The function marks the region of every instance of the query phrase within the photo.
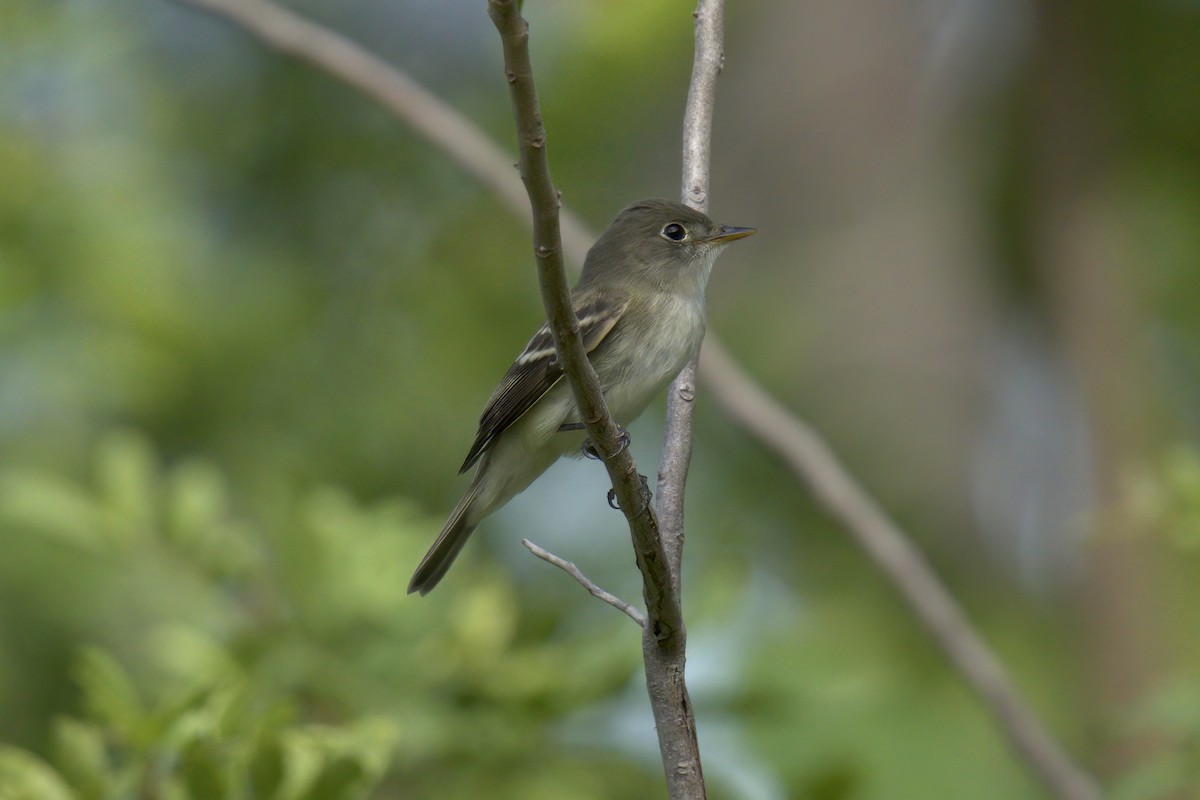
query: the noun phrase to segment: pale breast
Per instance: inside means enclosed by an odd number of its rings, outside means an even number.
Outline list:
[[[689,298],[683,299],[667,295],[658,295],[643,319],[632,321],[637,324],[638,334],[624,337],[620,351],[612,353],[613,360],[602,376],[609,408],[617,422],[625,426],[639,415],[678,373],[698,348],[705,330],[704,306]]]

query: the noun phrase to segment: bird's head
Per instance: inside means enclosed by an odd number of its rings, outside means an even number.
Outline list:
[[[753,228],[718,225],[702,212],[666,199],[646,199],[634,203],[622,210],[589,251],[580,285],[611,281],[615,279],[636,281],[667,289],[693,286],[702,293],[716,256],[728,243],[755,233]]]

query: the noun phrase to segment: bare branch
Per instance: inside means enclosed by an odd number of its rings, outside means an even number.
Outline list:
[[[522,544],[535,556],[559,568],[571,576],[590,594],[625,614],[643,629],[646,627],[646,619],[639,609],[605,590],[597,585],[584,575],[577,565],[549,552],[527,539],[522,539]]]
[[[715,103],[716,82],[723,65],[724,0],[699,0],[694,16],[694,61],[684,115],[683,138],[682,197],[684,203],[701,211],[708,211],[711,130]],[[682,551],[684,542],[684,496],[692,449],[696,386],[696,359],[692,358],[671,384],[668,392],[666,425],[659,470],[657,508],[660,524],[676,590],[680,591]]]
[[[811,486],[819,501],[846,526],[847,531],[888,578],[1002,728],[1015,752],[1029,765],[1060,800],[1099,800],[1096,780],[1077,765],[1033,715],[996,658],[917,551],[909,543],[909,537],[891,522],[841,465],[819,436],[769,397],[728,355],[715,335],[706,336],[699,373],[725,412],[749,433],[787,462],[795,474]],[[389,110],[493,191],[515,215],[530,222],[530,211],[509,157],[468,119],[405,75],[344,37],[305,20],[268,0],[178,0],[226,17],[273,46],[338,77]],[[570,260],[579,265],[596,235],[565,210],[562,217],[562,242]],[[671,390],[672,399],[686,395],[691,384],[676,383]]]
[[[682,628],[673,641],[655,641],[648,635],[644,636],[643,649],[649,693],[651,697],[671,798],[706,798],[706,792],[693,712],[685,681],[686,635]],[[694,16],[694,59],[684,116],[682,180],[682,202],[706,212],[709,182],[711,129],[715,103],[716,82],[722,66],[724,0],[699,0]],[[660,457],[657,504],[663,548],[667,561],[673,594],[681,601],[682,554],[685,537],[684,521],[685,489],[692,451],[695,387],[697,363],[694,356],[669,386],[664,441]]]
[[[534,247],[545,309],[562,365],[589,435],[609,473],[618,504],[628,521],[638,567],[642,575],[648,622],[643,629],[643,653],[648,690],[660,746],[669,796],[673,800],[703,800],[705,794],[694,721],[684,682],[685,634],[676,583],[649,498],[630,452],[618,444],[618,430],[607,409],[599,383],[584,349],[566,283],[558,221],[559,197],[552,184],[546,155],[547,141],[536,94],[528,48],[528,26],[517,9],[516,0],[489,0],[488,11],[502,38],[507,81],[510,87],[519,140],[520,170],[533,210]]]
[[[671,590],[672,583],[657,529],[657,521],[631,453],[619,443],[619,431],[607,409],[599,383],[583,346],[566,281],[557,219],[559,199],[551,180],[546,156],[547,139],[538,104],[528,49],[528,25],[518,12],[515,0],[489,0],[488,11],[501,35],[507,79],[511,91],[518,132],[521,174],[533,209],[534,247],[545,310],[563,367],[590,438],[607,469],[620,507],[629,523],[639,569],[643,572],[649,631],[662,640],[681,634],[683,625],[677,596]]]
[[[724,0],[699,0],[694,16],[695,50],[692,73],[684,116],[682,185],[683,202],[701,211],[708,210],[711,134],[715,102],[716,83],[723,66]]]

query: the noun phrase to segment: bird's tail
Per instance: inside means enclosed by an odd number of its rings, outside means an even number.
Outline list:
[[[455,507],[440,534],[420,563],[412,576],[407,590],[409,594],[416,592],[423,596],[434,589],[443,577],[476,527],[478,517],[474,523],[468,523],[469,512],[478,494],[479,483],[476,479]]]

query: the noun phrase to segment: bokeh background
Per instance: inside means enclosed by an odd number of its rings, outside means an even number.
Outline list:
[[[442,587],[424,600],[403,594],[408,576],[466,482],[455,474],[489,390],[542,317],[525,229],[442,153],[337,81],[271,51],[231,25],[167,0],[4,0],[0,23],[0,798],[626,798],[664,795],[634,626],[519,546],[523,535],[580,564],[599,584],[631,600],[640,594],[623,520],[604,506],[604,473],[593,463],[563,463],[484,527]],[[819,429],[924,550],[1050,726],[1121,800],[1197,796],[1200,786],[1200,5],[1192,0],[847,0],[731,3],[713,149],[712,215],[761,232],[724,255],[709,288],[712,327],[764,386]],[[1019,800],[1046,796],[884,581],[782,467],[734,427],[700,391],[685,573],[691,683],[712,797],[754,800]],[[599,229],[632,198],[678,195],[680,125],[693,44],[689,3],[642,0],[528,3],[555,180],[569,205]],[[511,117],[497,39],[480,0],[305,0],[290,6],[352,37],[424,82],[511,149]],[[658,406],[632,429],[638,463],[654,465],[662,435]]]

